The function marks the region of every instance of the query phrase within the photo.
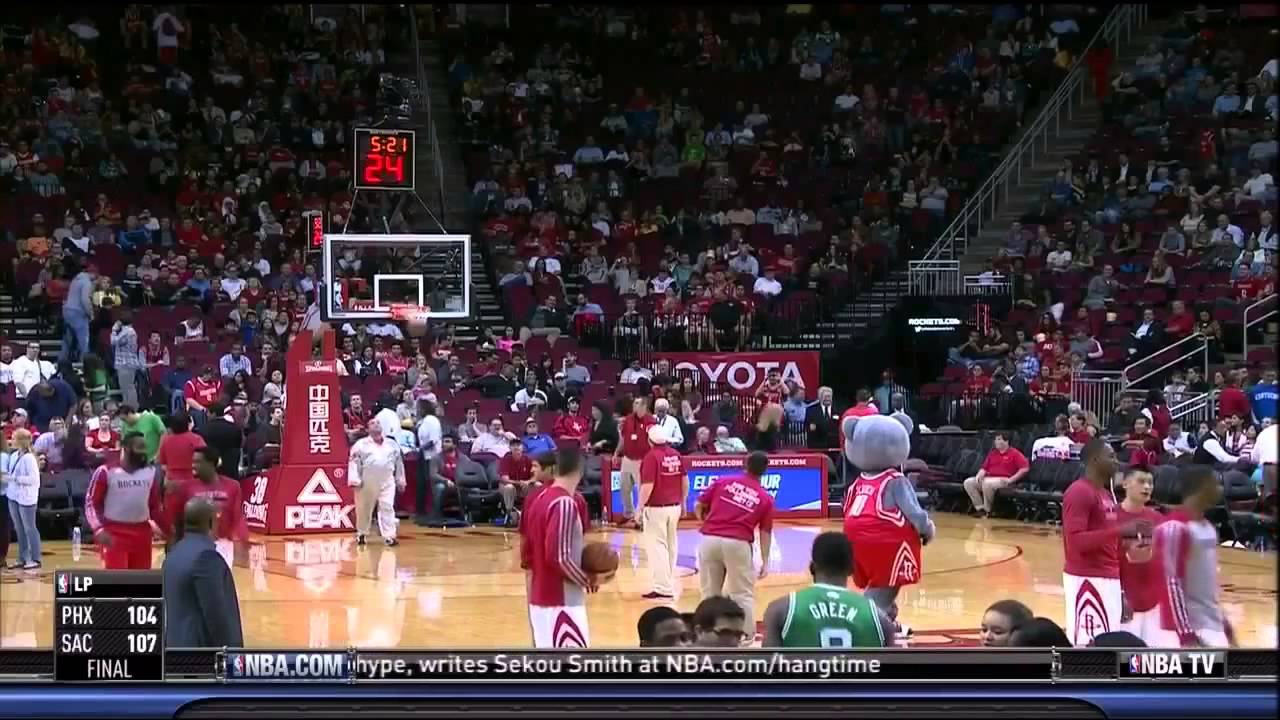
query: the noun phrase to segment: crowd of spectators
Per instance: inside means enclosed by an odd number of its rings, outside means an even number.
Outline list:
[[[1263,325],[1248,328],[1252,349],[1233,366],[1223,367],[1229,353],[1240,352],[1245,308],[1275,293],[1277,256],[1276,201],[1276,78],[1273,48],[1244,26],[1201,7],[1180,17],[1178,25],[1129,67],[1119,68],[1104,89],[1105,122],[1080,155],[1062,160],[1062,168],[1045,189],[1041,202],[1011,227],[1005,244],[990,262],[989,272],[1011,278],[1013,307],[1005,317],[973,333],[952,351],[943,381],[920,388],[923,396],[942,399],[951,419],[976,423],[974,408],[1010,404],[993,401],[1003,393],[1028,399],[1030,416],[1048,420],[1064,410],[1083,371],[1135,369],[1150,376],[1136,392],[1194,371],[1174,362],[1192,348],[1191,342],[1166,351],[1173,344],[1191,337],[1207,340],[1209,358],[1225,379],[1238,370],[1245,387],[1276,366],[1274,349],[1262,341]],[[1256,424],[1276,414],[1272,411],[1245,420]],[[1192,398],[1179,392],[1170,403]]]
[[[730,10],[576,8],[566,16],[556,10],[556,33],[470,34],[455,46],[449,67],[452,89],[470,144],[471,200],[511,322],[521,333],[601,335],[602,345],[625,358],[634,345],[649,343],[668,349],[742,349],[761,328],[773,334],[798,330],[818,315],[807,310],[838,307],[851,289],[911,256],[913,248],[930,241],[1038,96],[1070,63],[1083,31],[1074,17],[1048,17],[1006,5],[986,10],[951,6],[821,7],[795,5]],[[534,16],[513,18],[513,26],[552,19]]]

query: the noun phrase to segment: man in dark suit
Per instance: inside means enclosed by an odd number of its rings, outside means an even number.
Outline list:
[[[209,406],[209,419],[200,433],[208,447],[217,451],[219,458],[219,473],[233,479],[240,479],[240,462],[244,438],[239,418],[237,414],[241,409],[233,406],[226,406],[216,401]]]
[[[824,386],[819,388],[817,401],[807,409],[805,421],[808,447],[815,450],[825,450],[836,446],[839,437],[838,422],[843,411],[835,407],[833,403],[833,393],[831,388]]]
[[[184,507],[184,530],[181,538],[166,555],[162,569],[165,589],[166,647],[175,648],[202,647],[243,647],[243,634],[237,593],[230,567],[217,550],[212,533],[218,509],[205,498],[193,498]]]

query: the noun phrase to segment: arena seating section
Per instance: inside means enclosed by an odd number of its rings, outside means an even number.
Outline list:
[[[554,27],[554,17],[513,15],[510,31],[473,32],[451,51],[452,90],[471,142],[466,162],[473,189],[472,206],[490,240],[495,277],[506,272],[514,258],[527,262],[576,233],[562,277],[503,289],[507,315],[516,327],[528,322],[537,302],[548,293],[575,298],[577,287],[604,310],[607,324],[624,309],[617,287],[587,283],[577,276],[584,238],[601,243],[608,264],[623,255],[638,259],[642,281],[655,277],[666,246],[692,254],[722,245],[738,229],[762,269],[777,265],[788,290],[784,300],[760,310],[757,325],[775,334],[800,330],[913,251],[928,243],[998,156],[994,154],[1018,127],[1020,105],[1061,77],[1050,50],[1031,52],[1012,63],[1028,83],[1018,87],[1016,102],[982,106],[990,59],[975,59],[978,45],[995,49],[996,26],[985,7],[933,15],[923,6],[910,6],[905,14],[882,13],[877,6],[812,6],[815,17],[787,16],[784,6],[760,7],[756,16],[730,9],[648,8],[640,16],[601,9]],[[714,181],[716,162],[683,163],[670,177],[628,167],[620,160],[571,168],[589,191],[585,213],[576,216],[561,200],[558,173],[568,174],[578,148],[592,137],[605,154],[621,145],[630,159],[644,154],[652,165],[660,118],[690,111],[700,113],[702,132],[722,124],[730,133],[757,111],[768,119],[755,130],[756,142],[732,147],[722,162],[733,185],[722,193]],[[783,225],[763,222],[733,226],[716,215],[733,209],[738,199],[752,212],[767,207],[810,220],[789,234],[776,231]],[[900,202],[906,182],[917,181],[920,201],[928,178],[936,177],[947,191],[945,210],[935,214]],[[823,81],[804,81],[789,56],[824,43],[835,50],[822,56]],[[898,86],[911,130],[885,114],[888,87]],[[565,102],[556,74],[583,82],[588,103]],[[841,113],[834,103],[848,84],[861,99],[858,112]],[[933,155],[948,124],[952,147],[925,166],[915,161],[922,155]],[[523,83],[536,84],[540,72],[551,75],[553,94],[544,99]],[[675,122],[672,141],[685,158],[688,122]],[[610,132],[600,126],[616,107],[625,119],[625,131]],[[789,241],[799,261],[793,269],[776,262]],[[682,234],[666,222],[680,211],[693,222]],[[518,189],[533,200],[521,211],[508,198]],[[589,89],[593,67],[604,74],[600,92]],[[857,149],[851,158],[840,157],[842,137]],[[648,316],[659,303],[645,296],[639,310]],[[543,207],[555,210],[554,228],[543,225]],[[544,119],[557,141],[543,147]],[[615,172],[623,188],[611,195],[609,173]],[[810,278],[807,268],[818,261],[826,268]],[[1065,48],[1084,35],[1076,33],[1060,40]],[[608,209],[604,224],[595,210],[601,201]],[[739,278],[750,298],[753,277]],[[773,170],[757,172],[761,156]],[[878,217],[889,224],[871,227]]]
[[[1241,262],[1236,247],[1196,249],[1196,233],[1186,233],[1186,255],[1159,252],[1166,228],[1179,226],[1188,216],[1190,197],[1179,188],[1165,194],[1148,192],[1146,178],[1149,160],[1169,169],[1170,180],[1176,183],[1181,169],[1190,172],[1189,184],[1200,193],[1217,183],[1222,189],[1201,209],[1211,237],[1221,213],[1253,244],[1263,211],[1277,212],[1275,184],[1263,193],[1246,196],[1243,188],[1254,166],[1273,178],[1278,169],[1275,151],[1275,77],[1256,77],[1264,64],[1274,56],[1274,37],[1243,22],[1212,16],[1200,32],[1184,27],[1166,34],[1154,66],[1115,68],[1135,75],[1140,101],[1113,92],[1104,104],[1105,121],[1081,152],[1062,161],[1082,197],[1062,206],[1047,202],[1022,216],[1022,234],[1030,249],[1023,263],[1034,284],[1024,283],[1012,256],[993,258],[993,270],[1012,273],[1015,285],[1016,307],[993,324],[1009,340],[1021,329],[1032,342],[1036,333],[1061,327],[1070,339],[1072,329],[1079,325],[1102,344],[1103,358],[1085,363],[1087,370],[1118,370],[1140,360],[1135,377],[1177,360],[1189,347],[1131,355],[1132,333],[1149,307],[1162,324],[1172,314],[1171,302],[1182,301],[1193,314],[1204,310],[1224,329],[1224,342],[1211,346],[1214,364],[1205,380],[1226,369],[1224,351],[1239,353],[1244,308],[1275,291],[1276,261],[1274,229],[1265,262]],[[994,418],[994,398],[967,385],[969,369],[953,362],[940,380],[919,387],[917,410],[937,424],[954,422],[976,427]],[[1086,218],[1105,236],[1102,252],[1090,253],[1093,266],[1055,273],[1046,267],[1046,255],[1062,240],[1078,262],[1084,249],[1063,227],[1069,220],[1077,230]],[[1123,206],[1117,214],[1115,192],[1102,186],[1102,177],[1118,178],[1118,158],[1125,153],[1147,201]],[[1107,307],[1081,310],[1089,282],[1106,264],[1114,267],[1122,288]],[[1215,114],[1214,103],[1229,80],[1243,91],[1248,83],[1259,89],[1252,113]],[[1236,367],[1247,367],[1254,380],[1276,363],[1275,348],[1258,337]],[[1155,254],[1160,253],[1173,271],[1175,283],[1167,288],[1145,282]],[[1141,242],[1139,251],[1122,254],[1112,252],[1112,242],[1122,223],[1129,223]],[[1194,82],[1206,72],[1192,68],[1192,57],[1204,58],[1202,67],[1218,81],[1219,92]],[[1042,399],[1071,395],[1071,377],[1065,376]],[[1135,391],[1162,386],[1169,373],[1159,373]],[[1054,303],[1061,304],[1061,322],[1042,322]],[[1252,265],[1253,283],[1240,282],[1240,265]],[[1048,230],[1047,247],[1036,239],[1041,226]],[[1221,171],[1215,181],[1207,173],[1213,164]],[[1167,73],[1168,85],[1161,85],[1155,72]],[[992,371],[983,371],[989,385]]]

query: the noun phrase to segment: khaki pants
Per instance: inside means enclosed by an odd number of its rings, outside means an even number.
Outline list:
[[[633,515],[635,502],[633,492],[639,483],[639,473],[640,461],[623,457],[620,465],[621,485],[621,491],[623,498],[623,508],[624,515],[629,517]]]
[[[368,481],[355,488],[356,520],[357,536],[367,536],[371,528],[373,512],[377,510],[379,533],[384,540],[396,539],[398,524],[394,509],[394,501],[396,489],[394,482],[389,480],[384,484]]]
[[[646,551],[651,577],[651,591],[675,597],[675,572],[677,556],[677,530],[682,508],[678,505],[656,507],[644,507],[642,516],[643,532],[646,543]]]
[[[976,510],[985,511],[992,511],[993,503],[997,491],[1011,484],[1010,478],[992,477],[985,477],[981,481],[975,476],[966,479],[962,484]]]
[[[702,597],[725,596],[737,603],[743,609],[746,619],[746,629],[749,634],[755,633],[754,606],[754,589],[756,576],[753,566],[751,544],[740,540],[714,536],[702,535],[698,550],[698,569]]]

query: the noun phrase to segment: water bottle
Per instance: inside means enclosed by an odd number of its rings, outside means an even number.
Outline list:
[[[77,526],[73,528],[72,535],[72,555],[73,561],[79,561],[81,556],[82,541],[81,528]]]

